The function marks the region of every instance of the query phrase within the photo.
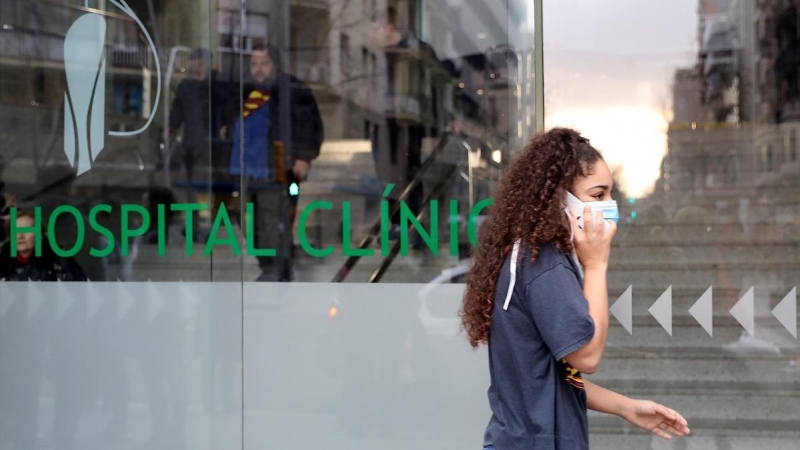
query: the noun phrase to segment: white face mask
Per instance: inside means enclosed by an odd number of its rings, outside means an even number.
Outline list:
[[[604,225],[604,232],[608,231],[610,227],[609,221],[618,222],[619,218],[619,211],[617,201],[610,201],[590,202],[584,203],[568,191],[566,197],[566,201],[565,212],[571,213],[573,217],[575,217],[578,224],[582,229],[584,225],[583,216],[585,206],[589,206],[593,212],[601,212],[605,220]]]

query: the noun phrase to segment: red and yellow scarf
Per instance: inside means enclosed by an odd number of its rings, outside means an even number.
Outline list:
[[[569,364],[566,359],[562,359],[562,362],[566,370],[566,380],[573,386],[579,389],[585,389],[584,385],[584,381],[581,372],[576,369]]]

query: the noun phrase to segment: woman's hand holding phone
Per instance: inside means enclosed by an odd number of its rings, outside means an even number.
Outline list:
[[[604,220],[602,212],[593,213],[591,208],[587,205],[584,209],[583,220],[583,227],[580,227],[577,219],[570,213],[570,218],[574,232],[574,244],[578,258],[585,270],[606,269],[610,255],[611,242],[617,230],[617,225],[612,221]]]

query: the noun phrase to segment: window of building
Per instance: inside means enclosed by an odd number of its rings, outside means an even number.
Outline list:
[[[229,52],[241,50],[247,52],[251,51],[254,45],[263,44],[267,38],[268,34],[268,15],[262,13],[246,12],[243,27],[241,13],[242,12],[234,10],[220,10],[218,14],[218,30],[220,42],[220,50]]]

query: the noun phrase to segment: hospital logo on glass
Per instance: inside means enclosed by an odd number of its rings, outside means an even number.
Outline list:
[[[80,16],[70,27],[64,40],[64,61],[67,83],[67,90],[64,94],[64,152],[71,165],[80,175],[90,170],[96,158],[105,146],[105,133],[106,25],[106,19],[101,15],[91,12]],[[142,31],[154,56],[155,69],[158,79],[154,104],[158,105],[161,88],[160,65],[156,48],[147,30],[125,0],[108,0],[110,4],[118,8],[133,19]],[[155,115],[151,114],[142,128],[130,131],[109,131],[109,136],[130,137],[140,134],[148,128]],[[88,1],[83,5],[89,7]]]

